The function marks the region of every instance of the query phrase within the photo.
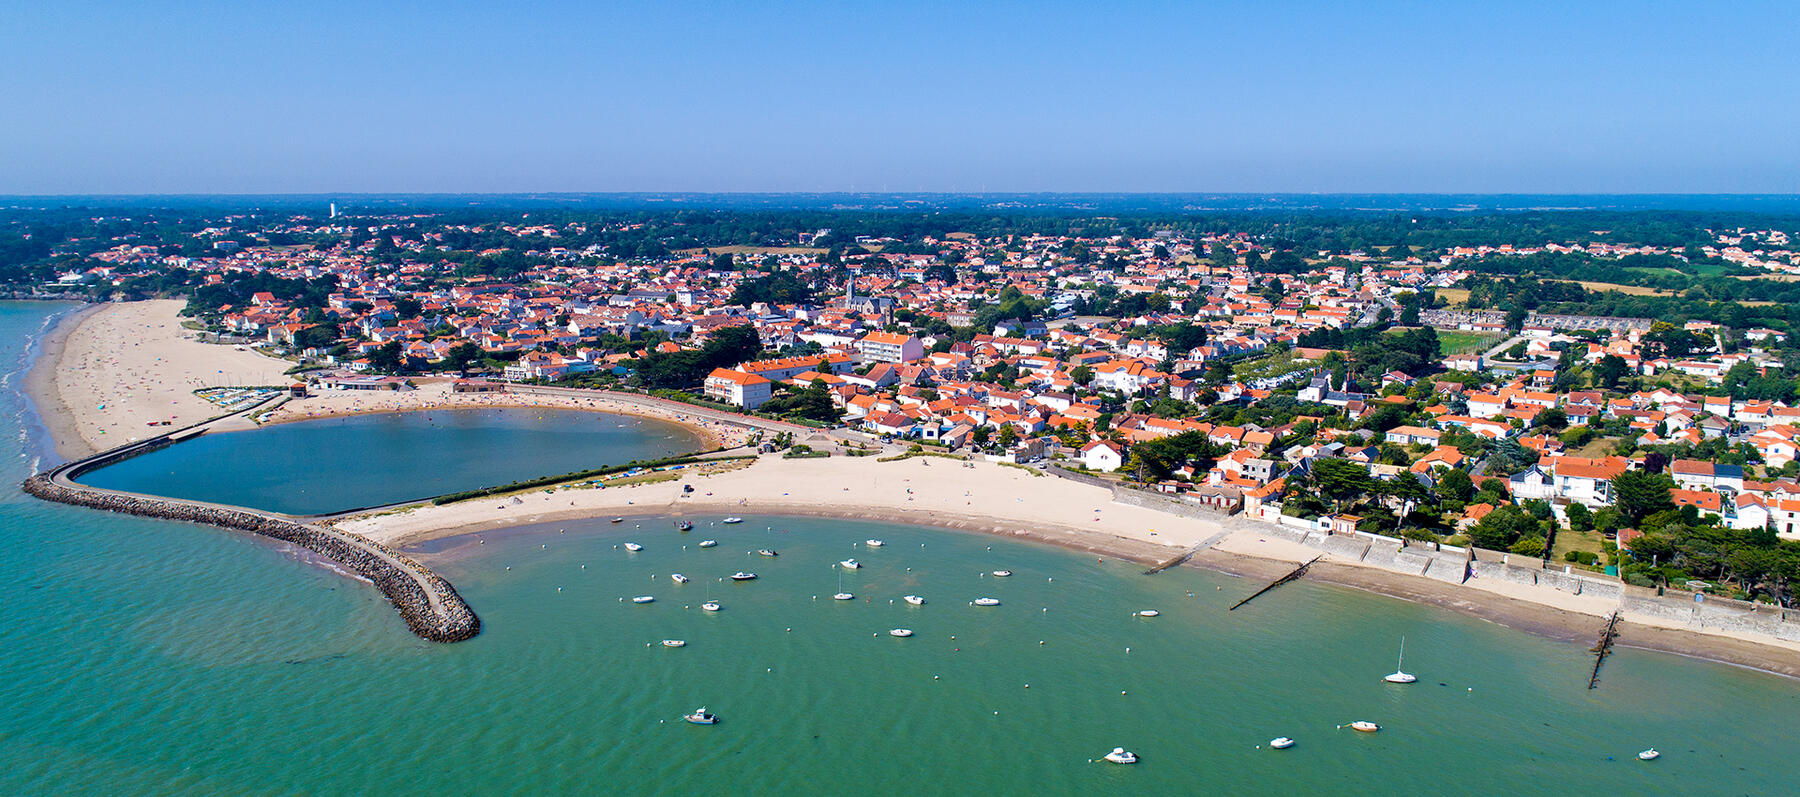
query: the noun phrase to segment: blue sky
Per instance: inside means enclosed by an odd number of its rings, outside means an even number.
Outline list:
[[[296,2],[45,2],[0,5],[0,193],[162,193],[648,191],[1760,192],[1800,193],[1800,12],[1792,2],[1337,2],[1113,3]]]

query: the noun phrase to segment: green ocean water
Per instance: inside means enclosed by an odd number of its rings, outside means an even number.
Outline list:
[[[753,516],[735,527],[703,515],[686,535],[662,517],[538,526],[432,543],[419,554],[453,582],[485,620],[480,638],[447,647],[415,640],[374,590],[259,539],[198,526],[121,517],[38,502],[12,488],[40,451],[19,395],[6,390],[0,401],[19,430],[0,476],[0,608],[0,794],[696,793],[805,794],[1303,793],[1331,789],[1412,794],[1575,793],[1789,794],[1799,769],[1789,751],[1800,725],[1800,682],[1663,654],[1623,649],[1607,662],[1600,690],[1588,692],[1586,650],[1429,607],[1302,581],[1228,614],[1226,606],[1261,585],[1189,568],[1146,578],[1128,564],[1013,540],[888,524]],[[0,305],[0,367],[15,369],[52,306]],[[1418,685],[1382,685],[1402,634]],[[1116,745],[1137,751],[1143,763],[1128,767],[1088,763]],[[717,727],[689,726],[677,717],[703,704],[724,719]],[[843,557],[866,563],[842,581],[857,601],[832,601]],[[1374,736],[1333,728],[1356,718],[1383,724]],[[1256,747],[1279,734],[1299,740],[1285,753]],[[719,581],[740,568],[760,573],[751,584]],[[1631,757],[1651,745],[1665,752],[1654,764]],[[715,615],[697,608],[708,597],[725,604]],[[968,605],[982,595],[1003,600],[997,608]],[[897,600],[912,592],[930,601],[916,608]],[[350,466],[345,478],[383,478]]]
[[[80,481],[101,487],[248,506],[296,514],[311,514],[373,506],[514,481],[699,451],[704,444],[698,436],[676,424],[637,417],[551,409],[464,409],[372,415],[295,422],[249,431],[207,435],[85,474]]]

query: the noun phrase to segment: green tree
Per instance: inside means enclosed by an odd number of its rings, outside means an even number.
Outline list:
[[[478,346],[472,343],[464,342],[453,347],[447,351],[444,360],[444,368],[457,370],[460,375],[466,377],[469,366],[485,359],[485,352]]]
[[[1508,551],[1513,544],[1525,536],[1537,534],[1540,530],[1539,522],[1516,506],[1507,504],[1496,507],[1469,529],[1470,539],[1479,547],[1491,550]]]
[[[1312,478],[1321,495],[1334,502],[1334,507],[1340,508],[1345,501],[1367,495],[1375,491],[1376,485],[1365,466],[1344,459],[1327,458],[1314,460],[1312,467]]]
[[[369,352],[368,357],[372,370],[383,373],[397,373],[402,369],[401,344],[397,341],[391,341]]]
[[[1583,532],[1594,529],[1594,516],[1584,504],[1577,502],[1569,504],[1565,511],[1571,530]]]
[[[1474,486],[1472,480],[1465,471],[1458,469],[1452,469],[1443,472],[1436,485],[1434,491],[1440,500],[1466,501],[1474,492]]]
[[[1600,359],[1593,370],[1594,379],[1597,386],[1609,389],[1616,388],[1621,380],[1629,371],[1629,367],[1625,360],[1615,355],[1607,354]]]
[[[1616,507],[1630,522],[1637,523],[1652,514],[1675,508],[1669,491],[1675,486],[1672,479],[1664,474],[1654,474],[1639,470],[1628,470],[1611,480],[1611,487]]]

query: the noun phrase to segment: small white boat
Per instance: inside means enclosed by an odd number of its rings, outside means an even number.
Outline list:
[[[710,601],[702,604],[701,608],[705,611],[710,612],[718,612],[722,607],[719,603]]]
[[[721,522],[728,524],[738,524],[743,522],[743,519],[738,517],[728,517]]]
[[[1641,751],[1637,755],[1637,759],[1645,761],[1650,761],[1655,760],[1660,757],[1660,752],[1652,748]]]
[[[1136,764],[1138,760],[1137,754],[1127,751],[1121,747],[1115,747],[1112,751],[1103,757],[1105,761],[1118,764]]]
[[[902,598],[907,603],[913,605],[922,605],[926,602],[925,599],[917,595],[907,595]]]
[[[973,601],[973,604],[979,606],[998,606],[1001,602],[997,599],[989,597],[981,597]]]
[[[634,542],[626,542],[623,547],[628,551],[633,552],[638,552],[643,550],[644,546]]]
[[[1146,609],[1137,612],[1137,616],[1142,617],[1157,617],[1161,613],[1157,610],[1151,609]]]
[[[624,519],[623,517],[614,517],[610,522],[615,524],[622,523]]]
[[[665,647],[674,648],[684,647],[686,643],[684,640],[674,639],[664,639],[661,644]]]
[[[716,540],[712,540],[702,540],[697,546],[701,548],[708,548],[716,546],[718,544]]]
[[[672,581],[678,584],[684,584],[690,582],[690,578],[680,573],[673,573],[670,577]]]
[[[878,539],[870,539],[865,541],[865,545],[869,547],[878,548],[883,546],[884,542]]]
[[[717,724],[718,717],[706,711],[706,707],[701,707],[694,712],[683,716],[684,720],[692,724],[705,725]]]
[[[730,578],[736,581],[745,581],[754,580],[757,578],[757,574],[740,571],[733,574]]]
[[[851,593],[845,592],[840,592],[833,595],[833,600],[845,601],[854,599],[855,596]]]
[[[762,556],[767,557],[775,557],[779,556],[777,551],[770,549],[758,549],[757,553]]]
[[[896,637],[909,637],[913,636],[913,631],[909,629],[900,628],[890,629],[890,635]]]
[[[1364,720],[1351,722],[1348,726],[1354,730],[1367,733],[1373,733],[1380,730],[1380,726],[1376,723]]]
[[[991,572],[994,577],[1010,577],[1013,573],[1009,570],[996,570]]]
[[[645,595],[643,596],[638,596],[633,598],[632,601],[637,604],[646,604],[654,602],[655,598],[653,596]]]
[[[1270,747],[1274,749],[1286,749],[1291,747],[1295,744],[1294,740],[1288,737],[1277,737],[1269,742]]]
[[[1397,662],[1397,667],[1396,671],[1383,677],[1384,682],[1394,684],[1410,684],[1416,682],[1416,677],[1414,675],[1404,672],[1403,668],[1404,646],[1404,636],[1400,644],[1399,658]]]
[[[858,569],[862,566],[854,559],[848,559],[842,561],[839,563],[842,568],[853,570]]]

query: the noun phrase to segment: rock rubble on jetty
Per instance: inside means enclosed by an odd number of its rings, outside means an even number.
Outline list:
[[[247,511],[64,486],[53,481],[52,472],[29,477],[21,487],[26,493],[50,501],[146,517],[192,522],[239,530],[287,542],[326,557],[369,579],[391,602],[412,631],[424,639],[440,642],[455,642],[472,638],[480,632],[480,621],[451,584],[417,563],[372,541],[342,537],[323,529]]]

